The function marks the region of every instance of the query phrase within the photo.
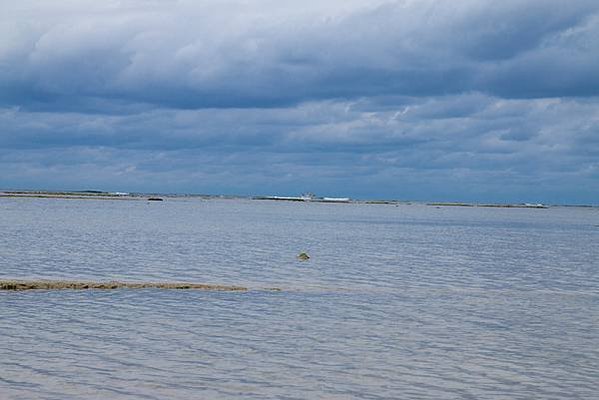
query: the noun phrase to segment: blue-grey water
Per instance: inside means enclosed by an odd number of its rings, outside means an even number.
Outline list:
[[[599,399],[599,209],[589,208],[511,209],[269,202],[263,201],[179,199],[163,202],[0,198],[0,278],[159,281],[185,281],[249,286],[250,292],[221,292],[148,290],[0,292],[0,399],[489,399]],[[297,261],[296,255],[303,250],[312,256],[308,262]],[[262,290],[271,287],[281,287],[281,292]]]

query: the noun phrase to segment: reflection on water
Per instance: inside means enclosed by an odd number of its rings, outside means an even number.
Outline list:
[[[21,199],[0,199],[0,278],[97,279],[186,281],[259,287],[278,286],[284,291],[215,292],[143,290],[0,292],[0,399],[61,399],[320,398],[420,399],[455,398],[490,399],[571,398],[594,399],[599,397],[599,245],[599,212],[595,209],[493,209],[314,204],[219,200],[182,200],[161,202]],[[295,258],[300,251],[310,252],[311,260],[301,263]]]

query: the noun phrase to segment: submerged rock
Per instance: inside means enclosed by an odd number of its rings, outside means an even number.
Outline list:
[[[296,257],[301,261],[306,261],[310,259],[310,257],[306,252],[302,252]]]

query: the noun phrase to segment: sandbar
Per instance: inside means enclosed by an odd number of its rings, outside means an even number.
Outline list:
[[[247,291],[248,288],[240,286],[211,284],[195,283],[167,282],[133,282],[111,281],[76,281],[54,280],[0,280],[0,290],[11,291],[38,290],[89,290],[93,289],[100,290],[129,289],[167,289],[190,290],[225,291]]]

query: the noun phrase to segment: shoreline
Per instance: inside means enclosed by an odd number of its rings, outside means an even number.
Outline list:
[[[8,190],[0,190],[0,198],[15,198],[85,200],[153,201],[185,199],[212,200],[233,200],[237,199],[255,201],[309,203],[345,204],[403,206],[408,205],[417,205],[438,208],[445,207],[490,208],[535,209],[544,209],[561,207],[597,208],[599,205],[587,204],[558,204],[526,203],[492,203],[429,201],[383,200],[363,200],[344,198],[338,198],[307,199],[292,197],[264,196],[240,196],[226,195],[186,194],[118,193],[94,191],[64,191],[60,192],[42,191]]]

